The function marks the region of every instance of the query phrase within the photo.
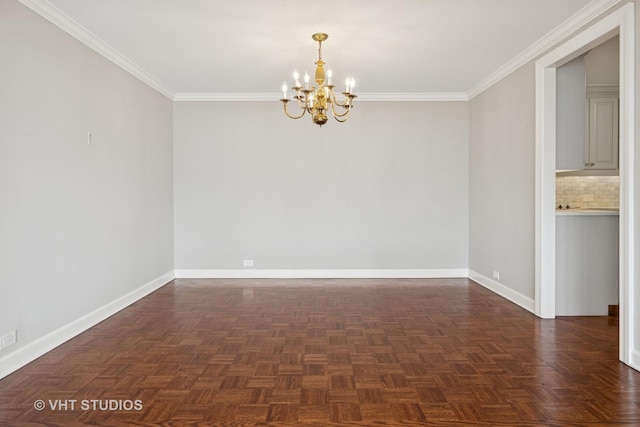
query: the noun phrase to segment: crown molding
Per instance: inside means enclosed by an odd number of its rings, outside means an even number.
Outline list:
[[[458,93],[454,92],[452,93],[366,93],[358,94],[356,102],[446,102],[469,101],[467,94],[460,92]],[[277,101],[281,98],[281,93],[177,93],[173,98],[174,101],[198,101],[221,102],[237,101],[260,102],[266,101],[270,102]]]
[[[620,86],[617,84],[587,84],[586,89],[587,97],[595,97],[599,96],[610,97],[619,97],[620,93]]]
[[[103,41],[77,22],[46,0],[18,0],[35,12],[118,66],[173,101],[250,102],[276,101],[280,99],[280,93],[174,93],[159,80],[144,70],[115,49]],[[451,93],[368,93],[358,94],[358,102],[402,102],[469,101],[468,95],[462,92],[455,92]]]
[[[467,92],[468,99],[472,99],[497,83],[501,80],[541,55],[582,27],[625,0],[594,0],[586,6],[511,60],[498,69]]]
[[[109,45],[104,42],[77,22],[61,11],[46,0],[18,0],[23,4],[81,42],[149,86],[168,98],[173,99],[174,95],[172,91],[156,78],[147,72]]]
[[[358,94],[357,102],[358,101],[398,102],[435,102],[468,101],[469,99],[466,93],[462,92],[432,92],[430,93],[368,93]]]
[[[231,102],[235,101],[244,102],[255,102],[278,101],[282,96],[282,92],[278,93],[176,93],[173,98],[174,101],[192,101],[215,102]]]
[[[521,67],[533,60],[583,26],[625,0],[595,0],[565,21],[538,41],[466,92],[402,93],[358,93],[358,102],[445,102],[469,101]],[[173,93],[167,86],[92,33],[46,0],[18,0],[23,4],[84,44],[160,93],[173,101],[217,101],[221,102],[246,101],[255,102],[280,100],[280,93]]]

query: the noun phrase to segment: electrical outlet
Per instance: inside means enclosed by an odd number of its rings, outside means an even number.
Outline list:
[[[494,270],[493,272],[492,270],[492,278],[495,280],[500,280],[500,274],[499,272]]]
[[[3,349],[7,347],[16,343],[17,339],[17,332],[18,331],[14,330],[12,331],[7,333],[1,336],[0,337],[0,349]]]
[[[243,260],[243,266],[246,267],[253,267],[254,265],[254,261],[252,260]]]

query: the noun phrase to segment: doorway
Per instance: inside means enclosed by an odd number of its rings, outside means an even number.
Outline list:
[[[618,135],[619,123],[618,113],[619,97],[619,38],[617,35],[556,69],[556,204],[556,316],[607,316],[619,306],[619,229],[618,225],[619,197]]]
[[[535,244],[535,314],[543,318],[556,318],[556,282],[556,213],[555,198],[556,180],[555,176],[556,160],[556,69],[616,35],[620,35],[620,129],[619,134],[620,184],[619,256],[620,338],[619,359],[640,371],[640,353],[634,349],[634,262],[634,157],[634,45],[634,3],[628,3],[556,48],[536,62],[536,205],[535,219],[536,225]]]

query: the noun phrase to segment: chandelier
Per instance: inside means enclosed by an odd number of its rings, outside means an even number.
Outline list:
[[[282,85],[283,96],[282,100],[285,114],[290,118],[295,119],[299,119],[308,112],[311,116],[313,122],[321,126],[327,122],[329,110],[335,119],[340,122],[344,122],[348,119],[349,113],[353,105],[353,99],[357,97],[352,92],[355,82],[353,78],[346,79],[346,89],[342,94],[344,98],[343,102],[339,102],[335,94],[332,82],[332,70],[327,71],[327,79],[325,83],[325,71],[323,67],[325,63],[322,59],[322,42],[328,38],[328,35],[323,33],[317,33],[312,35],[312,39],[319,43],[318,54],[318,61],[316,62],[315,81],[318,86],[309,86],[309,75],[305,72],[304,79],[304,88],[299,81],[299,75],[296,70],[293,75],[295,84],[292,88],[295,92],[293,99],[297,101],[298,106],[301,110],[300,114],[296,116],[289,114],[287,107],[287,103],[291,100],[287,98],[287,82]]]

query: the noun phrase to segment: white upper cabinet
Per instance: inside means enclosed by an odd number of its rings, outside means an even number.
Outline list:
[[[568,174],[592,175],[617,174],[619,150],[619,37],[615,36],[581,56],[561,66],[556,69],[556,171],[576,171]]]
[[[618,132],[619,128],[618,123],[618,106],[619,102],[617,96],[597,97],[589,96],[589,124],[587,149],[585,149],[585,168],[592,169],[618,169],[618,153],[619,141]]]

